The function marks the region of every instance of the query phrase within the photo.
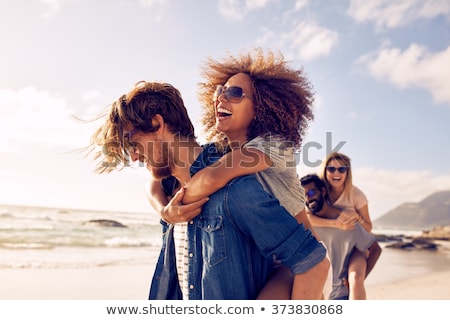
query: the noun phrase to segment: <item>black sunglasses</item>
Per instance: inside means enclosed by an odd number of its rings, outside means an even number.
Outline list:
[[[309,190],[305,193],[307,197],[314,197],[312,196],[316,195],[316,190],[312,189]]]
[[[342,166],[338,168],[330,166],[327,166],[326,168],[329,173],[333,173],[337,171],[338,169],[339,173],[343,173],[347,172],[348,168],[349,167],[343,166]]]
[[[214,94],[214,102],[217,102],[220,96],[223,94],[226,100],[232,103],[237,103],[241,102],[244,97],[246,97],[253,101],[250,97],[247,97],[242,88],[237,86],[226,87],[221,85],[218,85]]]

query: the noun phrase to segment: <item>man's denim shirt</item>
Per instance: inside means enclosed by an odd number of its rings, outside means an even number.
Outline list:
[[[189,266],[188,270],[189,300],[206,299],[210,300],[241,299],[255,299],[267,280],[274,268],[273,261],[275,257],[295,273],[303,273],[321,261],[326,255],[326,249],[279,204],[278,200],[265,191],[254,174],[234,179],[223,188],[212,195],[203,208],[202,213],[188,223]],[[151,285],[149,299],[183,299],[177,276],[175,251],[172,226],[163,222],[163,244]],[[191,168],[191,173],[195,173],[204,167],[216,161],[222,155],[209,143]]]

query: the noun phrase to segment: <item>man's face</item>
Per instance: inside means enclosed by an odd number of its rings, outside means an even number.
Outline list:
[[[161,179],[172,175],[173,162],[170,151],[169,143],[160,139],[157,133],[145,133],[141,131],[134,132],[133,130],[125,130],[125,134],[130,144],[134,146],[134,150],[130,151],[132,161],[136,161],[138,160],[144,163],[155,179]]]
[[[323,207],[324,203],[324,198],[322,192],[318,189],[314,183],[310,183],[304,186],[305,191],[306,201],[305,203],[309,210],[313,213],[317,213],[321,211]]]

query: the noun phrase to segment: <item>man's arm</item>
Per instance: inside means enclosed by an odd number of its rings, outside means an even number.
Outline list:
[[[170,199],[163,191],[160,181],[158,181],[151,179],[145,186],[146,195],[149,202],[152,207],[161,217],[161,219],[168,223],[172,223],[172,224],[189,221],[199,214],[203,205],[210,199],[208,198],[204,198],[186,205],[182,205],[181,202],[185,192],[185,188],[180,188],[174,196]]]
[[[150,181],[146,183],[144,188],[147,199],[149,202],[152,208],[159,214],[161,213],[168,201],[167,195],[165,194],[161,185],[161,182],[153,179],[150,179]]]
[[[356,224],[356,220],[352,221],[342,221],[342,219],[340,219],[340,215],[344,216],[347,214],[343,210],[337,218],[327,218],[318,216],[308,212],[308,217],[313,227],[324,227],[337,228],[343,230],[353,230]]]
[[[375,240],[373,244],[368,248],[369,253],[367,259],[366,278],[370,272],[373,268],[378,260],[381,254],[382,250],[380,246],[379,245],[377,240]]]

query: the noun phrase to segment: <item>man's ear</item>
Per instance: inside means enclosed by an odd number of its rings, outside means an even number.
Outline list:
[[[158,129],[156,132],[156,133],[161,134],[164,132],[165,128],[165,123],[163,118],[160,114],[156,114],[152,119],[152,126],[154,127],[158,127]]]

